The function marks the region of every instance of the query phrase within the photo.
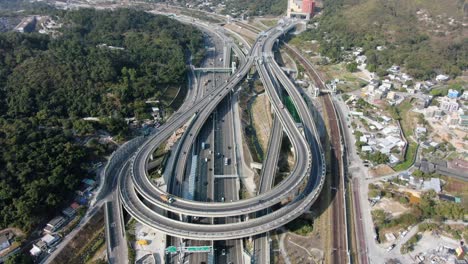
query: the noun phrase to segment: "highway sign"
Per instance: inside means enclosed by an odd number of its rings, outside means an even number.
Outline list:
[[[212,251],[212,247],[210,246],[192,246],[188,247],[185,247],[184,250],[186,252],[210,252]]]
[[[169,246],[171,247],[167,247],[165,251],[167,252],[165,253],[176,253],[178,251],[177,247],[173,246]]]

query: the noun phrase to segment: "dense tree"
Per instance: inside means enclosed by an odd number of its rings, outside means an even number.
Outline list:
[[[100,11],[85,9],[77,11],[51,11],[50,15],[64,23],[59,36],[55,38],[40,34],[0,33],[0,209],[0,229],[9,226],[16,226],[28,231],[61,208],[71,199],[79,183],[87,174],[87,165],[91,159],[107,150],[94,141],[77,145],[81,136],[88,136],[103,128],[122,139],[129,131],[123,117],[140,115],[146,99],[162,97],[164,91],[172,87],[184,87],[186,71],[185,62],[191,54],[202,54],[203,40],[201,32],[190,26],[183,25],[173,20],[139,11],[124,9],[113,11]],[[100,122],[89,122],[82,119],[89,116],[99,117]]]

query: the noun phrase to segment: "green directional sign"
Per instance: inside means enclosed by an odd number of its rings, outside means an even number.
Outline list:
[[[210,246],[192,246],[188,247],[185,247],[184,250],[186,252],[210,252],[212,251],[212,247]]]
[[[165,251],[168,253],[176,253],[178,251],[177,248],[178,247],[172,246],[168,247],[167,247]]]

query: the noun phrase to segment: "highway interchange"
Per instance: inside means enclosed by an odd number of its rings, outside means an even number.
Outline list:
[[[238,72],[219,88],[210,92],[200,101],[194,104],[192,108],[180,114],[176,113],[174,117],[154,136],[147,141],[137,152],[131,163],[131,177],[124,177],[120,179],[119,190],[124,207],[134,218],[156,229],[173,236],[203,240],[220,240],[240,238],[257,234],[280,227],[301,214],[308,208],[317,197],[324,175],[323,156],[313,134],[314,125],[304,101],[292,84],[275,62],[267,57],[262,58],[266,47],[270,53],[276,39],[292,28],[295,24],[289,24],[282,30],[274,28],[267,32],[271,37],[264,36],[259,38],[254,45],[246,63],[239,68]],[[194,201],[176,197],[174,203],[168,203],[161,198],[165,193],[152,183],[148,177],[146,168],[149,157],[160,144],[164,142],[174,131],[185,123],[192,117],[205,120],[209,117],[220,101],[236,87],[249,70],[255,61],[262,80],[266,82],[267,92],[277,115],[291,141],[296,154],[296,164],[290,176],[272,190],[259,195],[253,198],[225,203],[216,202],[212,203]],[[185,223],[169,218],[152,210],[138,197],[137,193],[143,197],[145,201],[157,206],[162,209],[181,214],[202,217],[222,217],[240,215],[251,213],[271,207],[291,195],[299,186],[306,177],[310,178],[307,190],[297,197],[290,203],[275,212],[250,220],[236,223],[205,225],[201,224]],[[304,131],[309,142],[308,143],[289,113],[285,108],[271,81],[270,73],[267,69],[269,64],[282,83],[290,86],[286,89],[295,100],[297,109],[304,121]],[[314,156],[309,146],[313,147]]]
[[[300,93],[281,69],[272,56],[276,40],[280,38],[295,26],[295,21],[290,21],[283,25],[269,29],[260,35],[245,57],[237,46],[230,44],[239,59],[239,66],[236,72],[223,82],[219,74],[213,74],[212,83],[205,89],[197,89],[194,94],[189,93],[189,98],[173,116],[141,145],[130,159],[124,169],[120,171],[118,182],[118,198],[115,202],[121,202],[126,211],[138,221],[174,237],[197,240],[226,240],[242,238],[264,233],[284,225],[299,216],[313,204],[321,190],[325,176],[325,165],[323,152],[318,141],[314,121]],[[235,136],[232,133],[232,95],[254,65],[260,76],[274,110],[275,119],[264,168],[258,195],[252,198],[239,200],[238,178],[215,179],[215,175],[239,175]],[[172,135],[174,131],[185,124],[189,124],[189,129],[181,141],[172,180],[168,185],[170,192],[176,195],[174,203],[168,203],[160,198],[167,193],[154,184],[148,177],[148,162],[152,153]],[[192,152],[205,157],[214,165],[199,163],[204,170],[207,183],[204,197],[198,197],[194,200],[186,199],[180,196],[182,185],[186,184]],[[295,153],[295,165],[288,177],[276,186],[272,187],[283,132],[289,137]],[[283,105],[280,84],[291,97],[303,123],[297,124]],[[241,240],[234,240],[234,244],[221,246],[226,247],[231,246],[236,250],[236,254],[228,254],[226,262],[236,263],[241,247]],[[186,222],[171,218],[171,214],[211,219],[210,221]],[[210,153],[200,148],[200,138],[204,138],[214,151]],[[262,244],[262,251],[267,251],[268,241],[265,235],[262,240],[254,241]],[[229,166],[225,166],[217,153],[221,153],[229,158]],[[268,208],[288,200],[291,201],[275,211]],[[202,23],[197,23],[198,27],[214,31]],[[202,86],[205,81],[202,76],[195,85]],[[230,67],[224,55],[224,67]],[[221,67],[217,63],[215,58],[212,67]],[[213,127],[206,132],[206,123]],[[269,258],[262,254],[258,259]],[[208,166],[212,166],[213,171],[208,170]],[[225,38],[217,32],[218,37]],[[264,259],[256,263],[264,263]]]

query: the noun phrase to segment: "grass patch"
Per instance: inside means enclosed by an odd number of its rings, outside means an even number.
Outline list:
[[[406,151],[404,157],[404,161],[401,163],[400,163],[393,167],[394,170],[396,171],[400,171],[405,170],[411,167],[414,162],[416,155],[418,147],[418,144],[413,142],[414,143],[410,143],[406,149]]]
[[[418,234],[415,234],[406,242],[401,246],[400,251],[403,254],[405,254],[413,251],[415,246],[419,240],[420,240],[422,236]]]
[[[136,242],[135,229],[136,220],[132,218],[127,224],[125,230],[126,228],[126,233],[128,252],[128,259],[129,263],[135,263],[136,259],[136,251],[132,245],[132,244],[135,240]]]
[[[393,167],[394,170],[399,171],[407,169],[412,166],[414,162],[418,147],[418,143],[414,142],[411,137],[414,135],[414,131],[418,122],[418,118],[417,114],[411,111],[412,107],[412,100],[406,100],[400,104],[396,109],[400,119],[400,124],[403,131],[403,134],[407,141],[408,145],[404,154],[404,162],[400,163]]]
[[[278,21],[277,19],[274,19],[270,20],[261,20],[261,24],[262,23],[267,26],[270,27],[275,27],[277,25]]]

